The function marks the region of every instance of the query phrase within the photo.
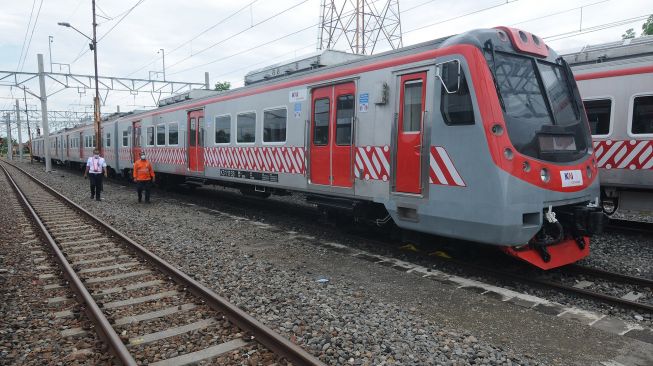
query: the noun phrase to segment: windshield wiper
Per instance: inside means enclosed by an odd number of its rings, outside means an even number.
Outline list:
[[[573,74],[568,64],[564,59],[564,58],[560,56],[556,60],[556,62],[561,62],[565,73],[565,79],[572,101],[574,108],[575,113],[578,120],[581,120],[581,116],[579,107],[576,99],[576,95],[574,92],[573,86],[570,78],[572,78]]]
[[[493,81],[498,97],[502,110],[506,113],[506,108],[504,102],[496,77],[497,73],[495,57],[495,53],[494,46],[491,40],[487,40],[484,44],[486,51],[490,51],[491,56],[492,60],[492,77]]]

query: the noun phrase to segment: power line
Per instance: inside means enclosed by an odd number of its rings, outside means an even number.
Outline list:
[[[121,18],[103,35],[97,40],[100,41],[104,38],[117,26],[137,7],[147,0],[138,0],[138,2],[128,10],[127,10]]]
[[[19,69],[21,72],[23,68],[31,45],[31,44],[34,32],[36,28],[40,14],[41,9],[43,4],[43,0],[41,0],[40,3],[34,22],[27,46],[24,53],[23,58],[22,64]]]
[[[181,48],[187,44],[198,38],[209,31],[233,17],[249,7],[255,3],[260,0],[254,0],[239,9],[235,12],[217,22],[190,39],[180,44],[168,52],[168,56]],[[159,59],[161,57],[155,57],[150,61],[136,70],[126,75],[130,76],[143,69]]]
[[[419,30],[448,22],[462,18],[468,16],[476,14],[493,9],[514,3],[520,0],[507,0],[506,2],[477,10],[449,18],[422,26],[409,30],[405,31],[404,34],[407,34]]]
[[[117,26],[138,6],[147,0],[138,0],[137,3],[127,10],[123,12],[116,16],[120,18],[109,30],[98,39],[97,42],[101,41],[104,38]],[[83,57],[86,53],[90,51],[85,44],[84,48],[72,62],[70,62],[71,66],[73,64]]]
[[[551,42],[556,41],[567,38],[576,37],[576,36],[594,32],[612,28],[629,24],[645,20],[653,14],[647,14],[641,16],[630,18],[620,20],[615,22],[607,23],[583,29],[570,32],[560,33],[560,34],[543,37],[542,38]]]
[[[179,71],[173,73],[169,73],[169,75],[173,75],[181,73],[195,69],[213,64],[251,51],[289,37],[307,30],[316,26],[318,24],[311,24],[310,26],[277,38],[273,40],[262,43],[258,45],[242,51],[226,56],[220,58],[200,65],[195,66]]]
[[[189,59],[210,49],[229,40],[254,28],[257,26],[262,24],[287,12],[309,1],[310,0],[304,0],[296,4],[259,22],[254,24],[250,27],[246,29],[242,30],[207,47],[167,67],[171,68]]]
[[[511,24],[511,26],[519,25],[520,24],[527,23],[532,21],[539,20],[543,19],[562,14],[587,7],[611,1],[612,0],[604,0],[600,1],[576,7],[550,14],[533,18],[515,23]]]
[[[36,0],[33,0],[33,2],[27,27],[26,30],[21,50],[19,57],[17,67],[16,66],[17,70],[20,66],[24,50],[27,42],[27,38],[31,24],[32,19]]]

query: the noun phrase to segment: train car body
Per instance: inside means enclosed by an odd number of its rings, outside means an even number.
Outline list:
[[[638,38],[586,47],[579,52],[565,56],[575,74],[590,124],[593,136],[596,156],[599,168],[603,199],[607,211],[611,213],[618,207],[627,210],[653,212],[653,35]]]
[[[158,174],[191,182],[233,185],[246,192],[264,194],[292,191],[305,192],[311,201],[327,209],[345,209],[382,223],[391,220],[404,229],[490,244],[542,268],[552,268],[579,260],[589,253],[588,237],[602,226],[602,213],[597,211],[599,189],[588,124],[573,77],[567,65],[536,36],[509,27],[469,32],[373,56],[357,57],[330,66],[295,72],[298,62],[256,71],[250,84],[238,89],[195,97],[141,113],[129,114],[103,123],[103,136],[112,141],[103,154],[114,170],[127,173],[141,150],[145,151]],[[80,133],[92,133],[92,125]]]

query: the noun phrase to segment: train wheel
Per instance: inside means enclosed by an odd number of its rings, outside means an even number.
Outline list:
[[[602,206],[604,213],[608,215],[609,216],[613,215],[618,209],[619,203],[618,198],[613,198],[611,199],[604,199],[602,202]]]

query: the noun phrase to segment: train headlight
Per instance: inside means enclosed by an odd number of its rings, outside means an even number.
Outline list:
[[[550,181],[550,174],[548,169],[546,168],[542,168],[540,172],[540,175],[542,182],[547,183]]]
[[[588,167],[587,165],[586,169],[586,173],[587,177],[591,179],[592,177],[592,170],[589,165]]]
[[[508,148],[505,148],[504,151],[504,155],[506,159],[511,160],[512,160],[514,155],[512,149]]]

